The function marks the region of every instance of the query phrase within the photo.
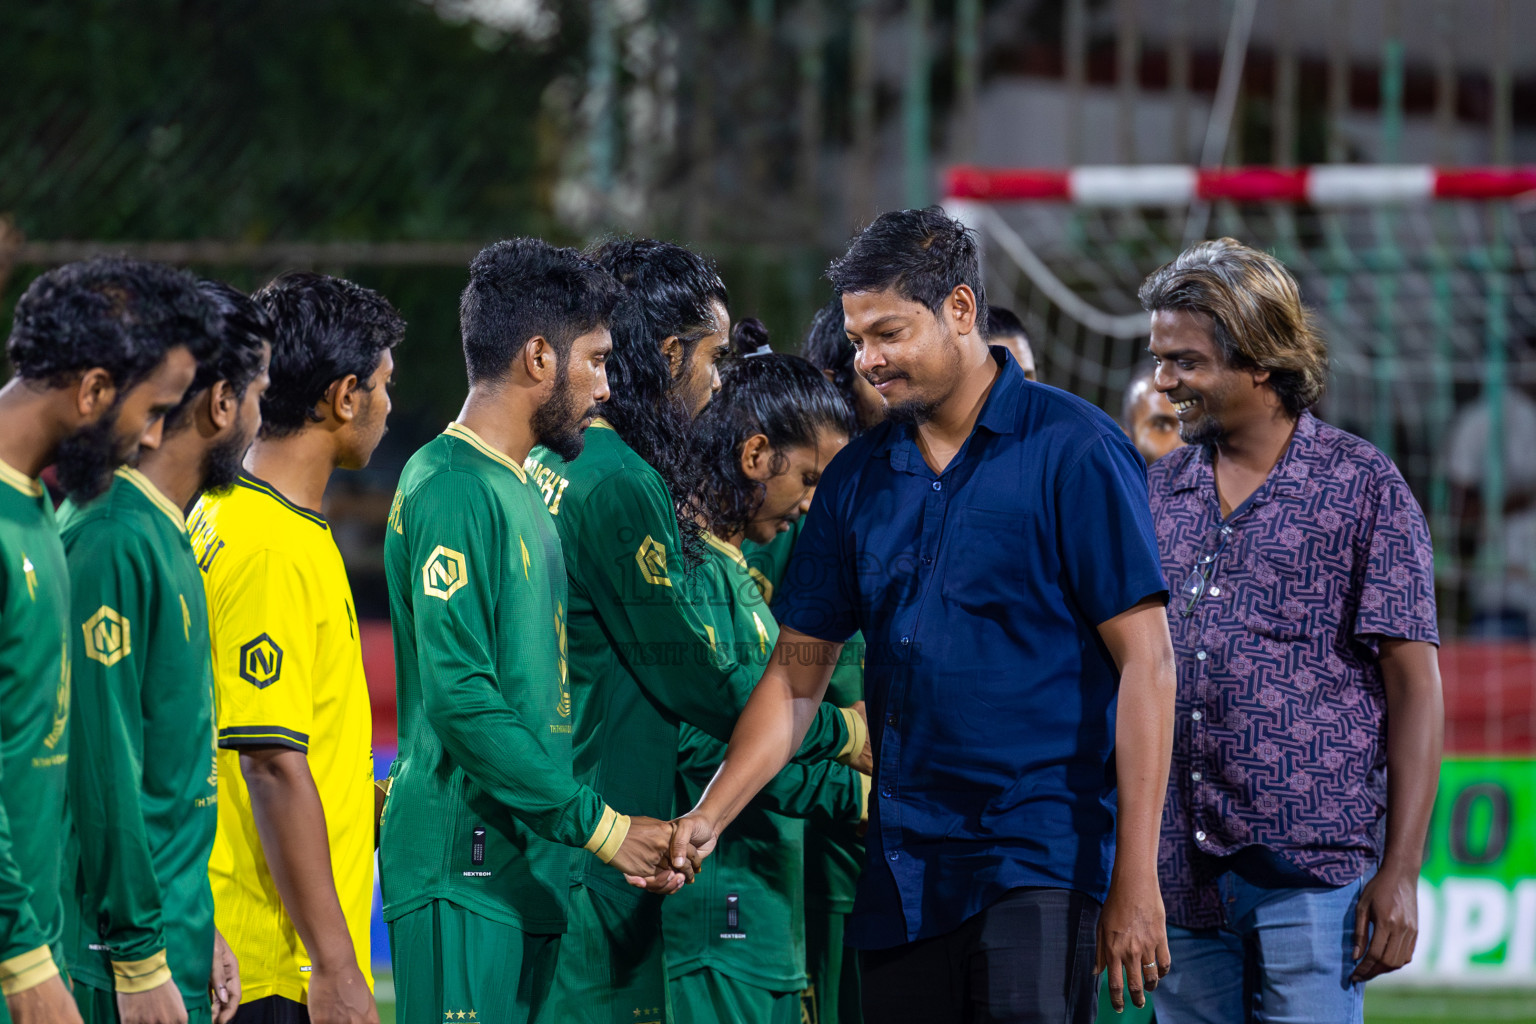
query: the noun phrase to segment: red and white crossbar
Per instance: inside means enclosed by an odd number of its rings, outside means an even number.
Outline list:
[[[1176,165],[1145,165],[1137,166],[1085,166],[1065,170],[953,167],[945,173],[947,198],[980,201],[1062,201],[1089,206],[1181,206],[1200,200],[1309,203],[1320,205],[1372,205],[1429,201],[1437,199],[1492,200],[1536,193],[1536,167],[1504,168],[1441,168],[1413,165],[1319,165],[1289,169],[1262,167],[1210,168]]]

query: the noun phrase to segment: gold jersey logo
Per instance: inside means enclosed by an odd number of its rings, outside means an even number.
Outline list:
[[[557,602],[555,622],[559,661],[558,679],[560,696],[557,706],[557,712],[562,717],[569,717],[573,708],[569,686],[567,648],[567,628],[563,603]]]
[[[467,563],[464,554],[439,545],[431,553],[421,569],[424,595],[438,598],[446,601],[467,582]]]
[[[35,567],[28,556],[23,551],[22,566],[29,594],[29,598],[35,602],[35,595],[37,587],[37,579]]]
[[[397,490],[392,502],[388,517],[388,528],[393,530],[398,535],[403,535],[403,529],[401,516],[404,497],[403,490]]]
[[[102,605],[82,626],[85,642],[85,650],[88,657],[106,667],[115,665],[131,653],[131,627],[129,619],[106,605]]]
[[[665,547],[647,534],[636,553],[636,559],[645,580],[654,585],[672,586],[668,575],[666,553]]]
[[[56,704],[53,722],[50,732],[44,740],[45,747],[50,750],[55,749],[64,737],[68,722],[71,690],[71,666],[68,643],[64,640],[61,644],[61,671],[56,693]]]

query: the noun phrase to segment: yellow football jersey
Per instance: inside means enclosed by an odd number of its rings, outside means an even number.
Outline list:
[[[241,747],[279,746],[305,752],[325,812],[335,886],[363,974],[369,978],[369,934],[374,864],[374,810],[370,705],[351,593],[343,562],[325,519],[293,504],[264,482],[244,475],[234,488],[221,496],[203,496],[188,522],[207,592],[215,676],[218,755],[218,831],[209,867],[217,925],[239,960],[243,1002],[273,995],[306,1002],[310,959],[280,899],[263,854],[239,760]]]

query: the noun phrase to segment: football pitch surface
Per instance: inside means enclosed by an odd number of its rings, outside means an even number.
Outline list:
[[[1377,988],[1367,986],[1365,1021],[1369,1024],[1531,1024],[1536,1024],[1536,990],[1518,991],[1485,991],[1458,989]],[[387,972],[376,972],[376,991],[381,1024],[396,1024],[393,982]],[[1134,1014],[1116,1015],[1102,999],[1098,1020],[1104,1024],[1146,1019],[1145,1015]]]

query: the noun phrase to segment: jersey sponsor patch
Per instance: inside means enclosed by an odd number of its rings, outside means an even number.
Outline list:
[[[431,553],[422,567],[423,594],[446,601],[467,582],[467,563],[464,554],[439,545]]]
[[[636,556],[642,575],[648,583],[670,587],[672,585],[667,573],[666,551],[665,546],[655,541],[651,536],[647,534],[637,551]]]
[[[82,624],[87,657],[107,667],[113,666],[131,653],[131,625],[129,619],[108,606],[103,605]]]
[[[283,660],[283,651],[267,633],[263,633],[241,645],[238,669],[242,678],[259,689],[263,689],[280,680]]]

